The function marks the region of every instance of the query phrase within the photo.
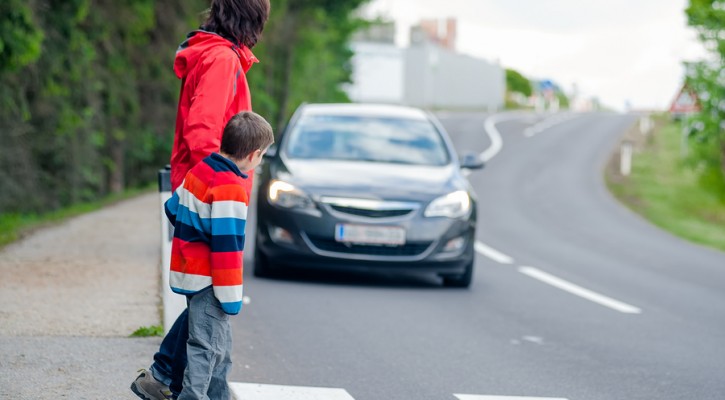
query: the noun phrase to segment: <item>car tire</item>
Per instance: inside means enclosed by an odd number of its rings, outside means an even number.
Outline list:
[[[272,275],[272,267],[266,255],[262,253],[258,246],[255,246],[254,252],[254,256],[253,273],[255,277],[268,277]]]
[[[473,276],[474,264],[473,260],[468,264],[466,265],[464,273],[460,275],[448,276],[443,276],[443,285],[447,287],[462,288],[468,288],[472,281]]]

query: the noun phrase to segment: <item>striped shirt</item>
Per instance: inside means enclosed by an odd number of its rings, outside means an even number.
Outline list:
[[[169,283],[173,292],[187,295],[197,293],[211,285],[226,314],[238,314],[242,307],[243,283],[243,252],[249,196],[244,187],[244,181],[248,176],[241,172],[232,161],[216,153],[205,158],[189,171],[181,184],[165,204],[165,213],[175,228],[172,244]]]

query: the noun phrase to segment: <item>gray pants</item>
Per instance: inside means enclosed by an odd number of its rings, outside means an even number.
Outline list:
[[[190,297],[188,302],[189,322],[189,336],[187,344],[187,356],[188,362],[184,373],[183,388],[177,400],[230,400],[230,394],[226,378],[231,366],[230,352],[232,345],[231,329],[228,315],[222,310],[221,305],[214,295],[212,288],[208,288]]]

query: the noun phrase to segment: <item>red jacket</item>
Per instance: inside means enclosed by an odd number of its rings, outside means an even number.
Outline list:
[[[178,49],[174,64],[174,71],[182,81],[176,122],[175,135],[171,158],[171,184],[173,192],[181,184],[186,174],[193,166],[212,153],[219,151],[223,129],[227,121],[240,111],[251,110],[251,98],[246,78],[247,71],[258,60],[246,46],[237,46],[226,39],[214,33],[199,30],[191,33]],[[249,174],[250,179],[244,180],[250,193],[253,174]]]

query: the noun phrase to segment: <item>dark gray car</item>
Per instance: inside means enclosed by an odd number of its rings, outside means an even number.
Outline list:
[[[439,274],[447,286],[468,287],[472,279],[476,222],[476,205],[474,192],[461,172],[462,168],[480,168],[484,165],[476,155],[470,155],[459,161],[446,133],[433,116],[419,109],[385,105],[341,104],[307,104],[297,110],[275,147],[270,149],[260,175],[257,196],[257,229],[254,272],[258,276],[265,276],[279,267],[294,267],[407,271]]]

